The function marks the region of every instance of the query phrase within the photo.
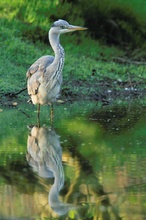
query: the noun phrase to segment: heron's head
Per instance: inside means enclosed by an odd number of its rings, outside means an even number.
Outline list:
[[[52,31],[57,34],[60,34],[70,32],[84,30],[88,29],[87,28],[79,26],[70,25],[67,21],[59,19],[59,20],[54,22],[51,28],[51,32]]]

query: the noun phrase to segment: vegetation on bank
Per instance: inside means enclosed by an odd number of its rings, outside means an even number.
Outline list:
[[[72,23],[83,25],[87,26],[89,29],[88,33],[83,33],[82,38],[77,35],[74,36],[73,39],[76,43],[80,43],[83,39],[83,38],[92,37],[92,39],[99,40],[108,44],[114,44],[126,48],[138,49],[143,48],[145,51],[146,47],[145,39],[146,33],[146,4],[145,0],[134,0],[130,1],[116,0],[93,0],[91,4],[88,0],[81,1],[79,0],[72,1],[68,0],[47,0],[49,1],[35,0],[31,1],[27,0],[26,1],[22,0],[21,1],[15,0],[12,1],[8,0],[2,0],[0,4],[1,12],[1,16],[6,18],[14,24],[14,20],[19,22],[19,27],[20,35],[30,40],[35,42],[39,40],[40,41],[48,44],[48,41],[46,33],[53,21],[59,18],[65,19]]]
[[[74,24],[87,26],[90,30],[83,32],[78,32],[61,36],[61,43],[65,49],[66,55],[65,65],[63,73],[64,81],[62,88],[62,98],[69,100],[72,99],[80,99],[84,97],[95,100],[102,99],[110,99],[113,95],[117,96],[122,89],[126,95],[130,93],[136,95],[145,89],[145,75],[146,77],[145,56],[146,52],[145,47],[145,41],[146,31],[145,33],[146,3],[142,0],[138,1],[132,0],[133,4],[115,0],[93,1],[93,5],[86,1],[56,1],[18,1],[2,0],[0,4],[1,13],[0,16],[0,49],[1,56],[0,65],[0,98],[1,104],[19,94],[19,100],[23,101],[28,99],[27,91],[19,92],[26,87],[26,80],[25,75],[28,68],[33,62],[41,56],[47,54],[54,54],[48,43],[48,30],[53,21],[59,18],[65,19]]]

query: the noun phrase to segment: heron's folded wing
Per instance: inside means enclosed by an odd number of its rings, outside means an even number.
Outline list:
[[[54,58],[53,56],[47,56],[49,55],[45,56],[44,56],[38,59],[35,63],[31,65],[26,74],[26,76],[28,79],[28,94],[33,95],[37,94],[38,90],[39,87],[42,82],[43,82],[44,78],[44,73],[46,72],[46,68],[53,62]]]
[[[30,77],[38,71],[38,69],[45,69],[53,62],[54,58],[53,56],[45,55],[47,56],[43,56],[33,63],[28,70],[26,74],[27,79],[28,78]]]
[[[28,93],[29,95],[33,95],[37,94],[40,84],[44,81],[44,74],[45,70],[42,70],[38,69],[36,73],[35,71],[35,75],[34,73],[29,79],[28,77]]]

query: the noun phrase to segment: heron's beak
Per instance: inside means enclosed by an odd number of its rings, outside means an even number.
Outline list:
[[[85,30],[89,28],[78,26],[76,26],[70,25],[68,29],[68,31],[76,31]]]

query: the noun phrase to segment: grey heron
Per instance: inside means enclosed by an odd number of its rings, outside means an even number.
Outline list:
[[[50,104],[51,108],[51,118],[53,118],[53,104],[56,100],[59,95],[62,82],[62,71],[64,64],[64,50],[60,43],[60,34],[81,30],[86,30],[87,28],[79,26],[70,25],[67,21],[59,19],[59,20],[54,22],[50,29],[48,34],[50,43],[55,55],[55,57],[48,55],[43,56],[38,59],[38,60],[31,65],[26,74],[27,79],[28,77],[27,85],[28,93],[31,97],[33,104],[38,104],[38,118],[40,114],[40,105]]]

